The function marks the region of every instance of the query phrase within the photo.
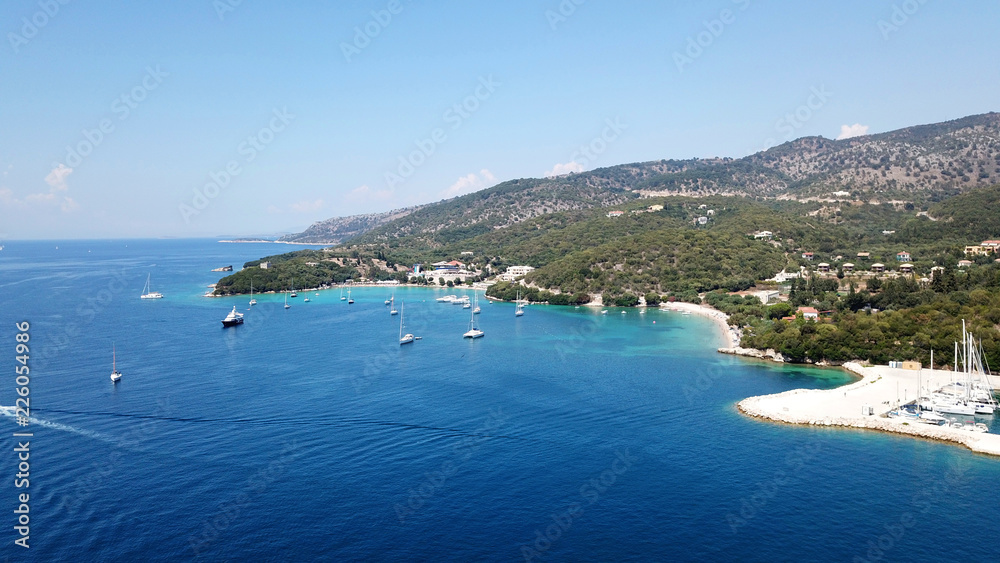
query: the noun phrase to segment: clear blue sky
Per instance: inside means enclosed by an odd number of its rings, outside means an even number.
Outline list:
[[[746,155],[771,144],[806,135],[839,136],[844,125],[872,133],[996,110],[1000,79],[997,2],[942,3],[932,0],[811,2],[735,0],[677,2],[582,0],[467,2],[358,1],[349,3],[182,0],[168,2],[4,0],[0,14],[0,239],[247,235],[300,230],[315,220],[434,201],[515,178],[655,159]],[[236,173],[216,192],[209,183],[229,166]],[[598,154],[579,154],[581,145],[594,145]],[[804,120],[784,120],[797,111]]]

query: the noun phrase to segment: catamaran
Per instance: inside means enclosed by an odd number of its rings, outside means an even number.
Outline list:
[[[158,299],[163,298],[162,293],[158,292],[154,292],[150,291],[150,273],[147,276],[147,281],[144,287],[143,293],[140,295],[141,299]]]
[[[116,354],[114,344],[113,345],[113,370],[110,376],[110,378],[113,383],[117,383],[121,379],[123,374],[116,369]]]
[[[473,339],[483,337],[485,333],[481,330],[475,325],[475,314],[470,312],[470,321],[469,330],[464,333],[463,338],[469,338]]]
[[[401,345],[411,343],[413,342],[415,338],[413,334],[408,333],[404,335],[403,332],[404,325],[403,320],[403,316],[402,311],[405,303],[401,303],[400,312],[399,344]]]
[[[238,325],[244,323],[243,314],[236,311],[236,307],[234,306],[231,312],[222,321],[223,327],[229,327]]]

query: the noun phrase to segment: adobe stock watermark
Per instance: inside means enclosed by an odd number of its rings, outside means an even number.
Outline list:
[[[628,448],[615,452],[615,458],[607,469],[582,484],[578,490],[579,498],[574,498],[567,502],[566,506],[549,515],[553,523],[534,529],[534,540],[520,546],[520,553],[526,562],[539,558],[553,546],[565,533],[571,529],[573,523],[584,514],[584,509],[597,503],[610,487],[614,485],[619,477],[628,471],[639,458],[632,456]]]
[[[169,74],[156,65],[154,69],[151,65],[146,67],[146,73],[139,83],[128,91],[119,95],[110,103],[110,110],[117,118],[120,123],[127,120],[143,101],[149,97],[150,93],[158,88]],[[76,168],[98,147],[103,143],[106,138],[116,130],[116,125],[111,118],[106,117],[99,120],[93,129],[86,128],[80,131],[83,138],[74,145],[65,147],[66,151],[64,162],[53,164],[56,168],[61,164],[69,168]]]
[[[220,21],[224,21],[226,14],[233,12],[242,4],[243,0],[213,0],[212,5]]]
[[[190,224],[191,218],[198,215],[231,184],[231,182],[243,172],[243,166],[252,162],[275,140],[277,134],[285,130],[295,119],[295,115],[288,112],[287,107],[272,110],[272,117],[267,125],[238,145],[236,151],[242,157],[242,165],[239,159],[230,160],[221,170],[210,172],[208,176],[210,181],[201,188],[195,188],[190,203],[179,203],[179,211],[186,224]]]
[[[620,138],[624,131],[628,129],[628,125],[622,122],[620,116],[613,119],[605,118],[605,126],[600,134],[596,136],[589,142],[579,146],[571,155],[567,164],[562,165],[563,171],[553,170],[548,176],[558,176],[570,172],[579,172],[587,169],[590,165],[595,163],[601,155],[607,151],[608,147]]]
[[[681,73],[703,55],[706,50],[711,47],[727,28],[736,22],[738,13],[727,8],[720,11],[718,17],[710,20],[703,21],[703,30],[692,36],[687,36],[687,43],[683,51],[674,51],[672,57],[677,70]],[[751,0],[731,0],[733,4],[737,6],[739,11],[744,11],[749,7]]]
[[[61,11],[61,7],[69,4],[71,0],[40,0],[37,4],[39,8],[30,18],[25,17],[21,19],[21,26],[18,31],[21,33],[8,32],[7,37],[10,44],[15,54],[18,54],[22,46],[26,45],[37,36],[41,29],[47,26],[49,22],[57,16]]]
[[[552,30],[555,31],[559,25],[566,22],[571,16],[575,14],[578,7],[584,4],[587,0],[562,0],[558,5],[555,10],[550,9],[545,11],[545,16]]]
[[[384,176],[386,184],[390,190],[409,179],[436,151],[443,144],[448,140],[448,131],[443,127],[437,127],[425,138],[415,140],[416,149],[404,156],[398,156],[398,165],[395,171],[387,171]],[[490,98],[502,83],[496,82],[492,74],[486,77],[479,77],[478,84],[472,93],[450,107],[442,115],[442,120],[450,125],[450,131],[456,131],[481,108],[482,104]]]
[[[294,440],[279,452],[277,456],[264,468],[259,469],[246,480],[242,491],[235,495],[225,502],[219,504],[214,514],[203,521],[201,535],[189,537],[188,542],[191,551],[197,556],[206,549],[242,515],[245,509],[251,505],[255,494],[259,494],[266,490],[272,483],[282,477],[287,471],[288,466],[298,458],[302,453],[299,443]]]
[[[452,447],[453,455],[442,463],[436,471],[424,473],[425,479],[416,487],[408,490],[408,496],[405,503],[396,503],[393,508],[400,523],[404,524],[407,518],[416,512],[431,498],[444,487],[448,479],[456,474],[461,468],[481,447],[484,442],[491,437],[491,433],[505,424],[509,417],[503,413],[501,407],[490,410],[485,420],[472,434],[465,437]]]
[[[888,41],[894,33],[898,32],[901,27],[910,21],[910,17],[916,14],[922,6],[926,4],[929,0],[906,0],[899,4],[893,4],[890,16],[888,20],[880,19],[877,23],[878,28],[884,40]]]
[[[967,462],[958,462],[950,466],[949,470],[943,478],[935,477],[930,486],[924,487],[912,497],[910,502],[911,510],[904,510],[897,519],[886,524],[867,541],[865,556],[855,555],[852,560],[853,563],[874,563],[885,560],[887,553],[900,543],[906,535],[917,523],[919,515],[927,514],[938,499],[951,493],[952,489],[962,483],[968,469]]]
[[[391,23],[394,17],[404,11],[405,7],[401,0],[390,0],[383,9],[370,11],[371,19],[362,26],[354,26],[355,33],[351,42],[340,42],[340,48],[347,63],[351,63],[353,57],[360,55]]]
[[[753,494],[740,499],[740,506],[739,511],[727,513],[726,520],[733,534],[737,533],[752,520],[763,512],[771,500],[778,496],[781,490],[798,480],[802,479],[802,469],[820,453],[822,447],[819,443],[813,443],[806,446],[797,447],[785,456],[785,469],[777,469],[771,478],[765,482],[757,482]]]
[[[792,140],[798,131],[822,109],[835,94],[824,85],[811,87],[805,102],[776,121],[774,127],[775,131],[786,141]],[[778,141],[776,137],[770,137],[764,140],[762,148],[754,152],[760,152],[776,145]]]

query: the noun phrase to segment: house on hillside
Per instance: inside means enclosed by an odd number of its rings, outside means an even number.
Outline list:
[[[844,263],[842,266],[842,270],[846,273],[851,272],[853,272],[855,265],[852,263]]]
[[[819,272],[828,273],[830,270],[830,266],[828,263],[822,262],[824,263],[818,263],[817,268]]]
[[[870,252],[858,252],[856,257],[860,260],[866,260],[870,259]]]
[[[803,318],[807,320],[817,320],[819,316],[819,311],[812,307],[799,307],[797,310],[797,314],[802,314]]]
[[[803,259],[812,261],[814,257],[814,253],[810,252],[803,252],[801,256]]]
[[[884,264],[880,263],[874,263],[871,267],[871,271],[875,273],[882,273],[886,270]]]
[[[913,271],[913,265],[909,263],[903,263],[905,264],[900,265],[899,270],[901,273],[906,274],[911,274]]]
[[[988,254],[989,250],[981,245],[969,245],[965,247],[963,253],[967,256],[975,256]]]
[[[773,237],[773,233],[770,231],[760,231],[753,234],[754,238],[757,239],[771,240]]]
[[[697,223],[700,225],[706,225],[708,221],[708,217],[706,216],[702,216],[697,219]]]
[[[269,269],[272,265],[272,263],[268,261],[264,261],[259,264],[260,269]]]
[[[960,260],[958,263],[958,267],[961,268],[965,268],[969,267],[973,265],[973,262],[968,260]]]
[[[621,216],[624,215],[624,211],[618,210],[614,210],[607,213],[607,217],[612,218],[616,218]]]
[[[912,260],[910,253],[905,251],[897,253],[896,258],[898,262],[911,262]]]
[[[665,208],[663,207],[665,206],[657,204],[655,205],[648,206],[648,211],[651,212],[656,212],[661,211]]]
[[[988,241],[983,241],[980,245],[986,252],[995,254],[1000,252],[1000,240],[986,240]]]

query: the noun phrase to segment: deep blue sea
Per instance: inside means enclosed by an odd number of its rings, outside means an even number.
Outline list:
[[[433,301],[444,289],[396,289],[395,300],[404,303],[407,330],[423,339],[400,348],[398,319],[383,304],[391,289],[355,288],[353,306],[341,301],[339,291],[301,293],[285,311],[281,295],[262,295],[251,309],[246,298],[203,298],[220,275],[210,269],[296,249],[285,244],[221,244],[211,240],[7,241],[0,255],[0,363],[9,375],[0,381],[0,404],[15,403],[15,322],[29,321],[31,424],[21,429],[10,415],[0,418],[8,433],[0,460],[0,528],[4,554],[10,561],[283,561],[288,560],[367,561],[1000,561],[1000,459],[973,454],[958,446],[868,432],[766,424],[738,414],[734,404],[744,397],[802,387],[831,388],[851,381],[844,371],[770,365],[716,354],[722,336],[711,321],[675,313],[532,306],[518,319],[511,304],[483,303],[478,322],[486,337],[463,341],[470,311]],[[30,487],[15,488],[17,431],[30,431]],[[15,545],[19,493],[30,493],[30,549]],[[246,314],[246,324],[224,330],[220,321],[234,305]],[[163,300],[138,299],[148,274]],[[124,379],[116,386],[109,381],[113,345]]]

